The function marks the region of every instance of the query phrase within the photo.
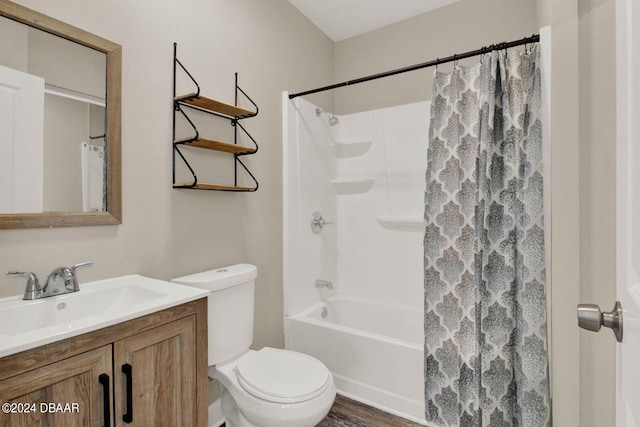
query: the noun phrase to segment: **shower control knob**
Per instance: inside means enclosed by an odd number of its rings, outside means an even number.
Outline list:
[[[622,342],[623,333],[622,320],[622,308],[620,302],[618,301],[611,312],[602,312],[597,304],[579,304],[577,308],[578,321],[578,325],[582,328],[590,331],[599,332],[602,326],[608,327],[612,329],[618,342]]]
[[[314,234],[319,234],[322,230],[325,225],[333,224],[332,222],[326,221],[323,218],[320,212],[314,212],[311,219],[311,228]]]

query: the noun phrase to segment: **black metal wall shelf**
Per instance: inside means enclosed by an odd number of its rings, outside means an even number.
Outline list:
[[[241,160],[241,156],[255,154],[258,149],[258,144],[240,122],[240,120],[256,116],[259,110],[257,105],[238,85],[238,73],[235,74],[235,101],[233,105],[209,98],[200,95],[200,87],[194,78],[177,58],[177,44],[174,42],[173,106],[174,111],[173,118],[173,187],[204,190],[243,192],[253,192],[257,190],[259,185],[255,177]],[[204,183],[199,182],[195,172],[179,148],[181,145],[228,153],[234,155],[234,185]],[[234,128],[234,143],[201,137],[196,126],[183,107],[197,110],[229,120]],[[196,92],[177,96],[176,91],[176,76],[178,65],[196,86]],[[176,153],[184,163],[193,177],[193,182],[183,183],[176,183]],[[176,117],[179,113],[184,118],[194,131],[194,135],[187,137],[176,139]],[[238,185],[238,165],[246,172],[255,185],[250,187]],[[246,109],[238,106],[239,95],[244,96],[253,106],[255,110]],[[253,145],[252,147],[238,144],[239,130],[248,137]]]

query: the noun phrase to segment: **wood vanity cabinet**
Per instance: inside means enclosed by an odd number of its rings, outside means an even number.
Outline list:
[[[0,410],[0,427],[26,426],[78,427],[95,426],[130,426],[205,427],[207,423],[207,324],[206,299],[200,299],[89,333],[9,356],[0,359],[0,404],[10,404],[9,413]]]
[[[107,388],[102,386],[99,381],[100,375],[107,374],[106,381],[110,379],[113,364],[111,346],[107,345],[36,369],[25,372],[4,380],[0,381],[0,401],[5,405],[16,405],[8,412],[5,407],[0,413],[0,426],[79,426],[97,426],[104,425],[104,392],[110,393],[111,387]],[[63,404],[70,403],[67,412],[63,405],[60,412],[55,412],[58,407],[49,408],[48,404],[55,402]],[[109,409],[110,418],[113,419],[113,410]]]

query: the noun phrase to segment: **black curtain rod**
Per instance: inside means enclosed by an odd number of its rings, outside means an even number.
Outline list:
[[[471,57],[487,53],[496,50],[508,49],[526,44],[538,42],[541,37],[537,34],[516,41],[499,43],[461,54],[455,54],[451,56],[397,69],[339,83],[289,95],[289,99],[343,87],[391,76],[420,69],[430,67]]]

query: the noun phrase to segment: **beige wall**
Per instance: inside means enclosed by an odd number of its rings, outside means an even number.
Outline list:
[[[616,299],[616,247],[615,243],[616,221],[616,107],[615,0],[579,0],[579,7],[580,135],[579,159],[580,171],[580,301],[599,304],[603,310],[611,310]],[[613,425],[615,410],[615,338],[608,329],[598,334],[580,331],[580,383],[581,389],[580,402],[581,426],[600,426]]]
[[[553,313],[554,425],[584,427],[614,426],[615,421],[615,340],[609,331],[595,334],[577,329],[575,307],[578,302],[594,302],[609,310],[615,300],[615,122],[615,0],[539,0],[539,10],[547,15],[541,19],[552,24],[552,91],[553,183],[552,205],[553,213]]]
[[[132,273],[165,279],[229,263],[250,262],[258,265],[255,347],[282,345],[282,289],[281,90],[294,92],[473,49],[486,44],[518,38],[538,31],[537,13],[541,14],[540,22],[553,24],[552,126],[553,146],[553,356],[554,424],[581,427],[613,425],[613,343],[607,330],[598,335],[577,331],[574,305],[580,301],[598,303],[608,310],[614,301],[614,136],[613,0],[464,0],[441,10],[334,44],[284,0],[184,1],[177,7],[160,6],[148,0],[88,3],[81,0],[66,0],[53,3],[23,0],[19,3],[123,44],[123,225],[66,229],[0,231],[0,270],[29,269],[43,276],[54,267],[93,258],[97,265],[79,273],[82,281]],[[204,94],[232,101],[233,72],[239,71],[241,84],[261,106],[260,115],[246,124],[261,145],[260,152],[246,160],[260,180],[261,188],[255,195],[171,190],[171,57],[173,40],[179,43],[179,56],[200,81]],[[429,99],[431,69],[335,91],[335,112],[346,113]],[[0,295],[20,294],[23,283],[0,276]],[[310,100],[331,110],[332,93],[311,96]],[[455,18],[463,23],[456,32]]]
[[[46,83],[52,85],[105,99],[106,63],[106,54],[79,44],[70,42],[59,37],[37,29],[29,29],[29,55],[28,72],[45,78]]]
[[[17,70],[26,72],[28,63],[28,28],[14,21],[0,16],[0,65],[6,66]]]
[[[615,415],[615,344],[610,333],[592,334],[578,330],[574,309],[578,302],[596,302],[609,309],[615,299],[615,117],[614,0],[540,0],[534,1],[486,0],[464,1],[336,44],[335,59],[336,81],[343,81],[473,49],[495,42],[515,39],[538,32],[540,26],[552,24],[552,85],[553,183],[552,198],[553,232],[552,240],[553,282],[552,321],[554,420],[555,425],[583,427],[611,425]],[[342,114],[422,100],[430,98],[431,69],[335,90],[335,112]]]
[[[89,104],[50,94],[45,94],[43,157],[43,208],[45,212],[82,211],[83,207],[82,192],[82,167],[81,142],[89,142]]]
[[[476,49],[486,45],[522,38],[540,32],[536,16],[536,2],[531,0],[462,0],[449,6],[336,43],[335,54],[335,81],[343,81],[419,63]],[[430,68],[335,90],[335,113],[344,114],[421,101],[431,98],[431,79],[434,69]],[[453,64],[445,64],[442,69],[450,70]]]
[[[576,305],[579,301],[580,272],[579,219],[579,92],[578,35],[577,0],[553,0],[549,10],[551,11],[550,23],[552,27],[551,123],[552,145],[552,275],[552,332],[553,408],[554,426],[582,427],[580,419],[580,374],[579,333],[576,323]]]
[[[80,282],[133,273],[165,279],[233,263],[248,262],[257,265],[259,274],[256,285],[256,313],[254,347],[283,346],[281,99],[283,90],[296,90],[333,81],[333,43],[285,0],[212,0],[206,2],[195,0],[159,4],[152,0],[87,2],[83,0],[64,0],[53,2],[21,0],[21,4],[121,44],[123,48],[122,100],[123,222],[121,226],[19,230],[0,230],[0,271],[32,270],[43,280],[54,267],[91,259],[95,265],[78,273]],[[234,72],[239,72],[241,85],[260,106],[260,114],[245,124],[260,144],[259,152],[245,161],[260,181],[260,191],[248,194],[171,189],[172,57],[174,41],[178,43],[180,59],[198,79],[205,95],[233,102]],[[0,276],[0,295],[15,295],[25,290],[23,281]],[[313,99],[328,108],[332,106],[330,94]]]

